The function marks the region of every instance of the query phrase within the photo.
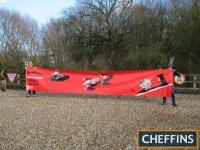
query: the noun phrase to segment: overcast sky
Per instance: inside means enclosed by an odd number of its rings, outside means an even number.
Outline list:
[[[6,8],[10,10],[15,10],[19,11],[22,15],[28,15],[34,19],[36,19],[37,20],[39,24],[45,23],[52,17],[59,17],[60,14],[63,9],[75,6],[75,4],[76,0],[0,0],[0,8]]]

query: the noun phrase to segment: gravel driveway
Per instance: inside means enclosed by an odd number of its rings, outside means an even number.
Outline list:
[[[0,149],[11,150],[17,149],[20,150],[51,150],[62,149],[66,150],[81,149],[104,149],[109,150],[124,149],[129,150],[136,149],[136,129],[200,129],[200,95],[177,95],[177,101],[178,107],[172,107],[170,103],[163,107],[158,98],[118,97],[88,96],[56,94],[49,94],[39,93],[37,97],[33,97],[27,98],[24,91],[19,91],[9,90],[6,92],[0,92]]]

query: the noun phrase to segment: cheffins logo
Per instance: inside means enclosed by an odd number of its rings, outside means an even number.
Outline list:
[[[152,148],[150,147],[159,148],[197,148],[198,146],[198,130],[139,130],[137,134],[138,146],[141,147]]]

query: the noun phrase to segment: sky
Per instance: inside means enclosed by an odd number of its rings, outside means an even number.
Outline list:
[[[10,10],[14,10],[20,12],[20,14],[24,15],[28,15],[32,18],[38,21],[39,24],[43,24],[47,23],[50,19],[51,17],[56,18],[60,16],[63,9],[65,8],[69,8],[75,6],[76,0],[0,0],[0,8],[6,8]]]

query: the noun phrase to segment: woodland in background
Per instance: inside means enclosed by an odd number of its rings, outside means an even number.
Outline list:
[[[63,68],[85,70],[130,70],[141,69],[162,68],[166,67],[170,56],[175,56],[175,68],[180,71],[186,73],[200,73],[200,6],[200,0],[78,0],[75,7],[63,10],[61,18],[51,19],[47,24],[39,26],[36,21],[27,16],[22,16],[17,12],[11,11],[0,7],[0,61],[9,70],[22,71],[24,67],[24,61],[31,60],[38,66],[56,68]]]

